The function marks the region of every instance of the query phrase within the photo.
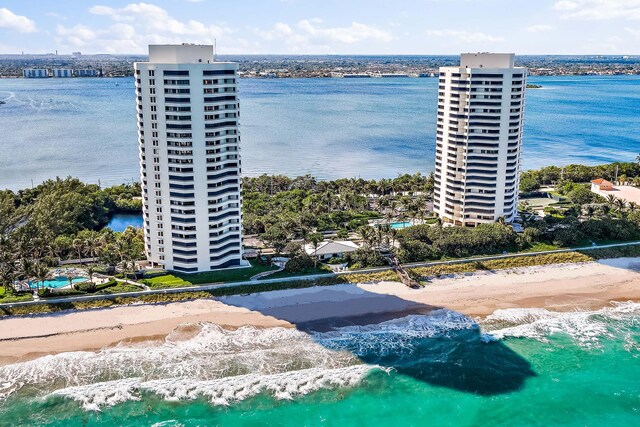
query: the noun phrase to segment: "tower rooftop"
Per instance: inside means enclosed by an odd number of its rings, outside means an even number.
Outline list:
[[[149,63],[167,63],[171,64],[200,63],[210,63],[214,62],[213,45],[180,44],[178,45],[149,45]]]
[[[460,67],[467,68],[489,68],[493,69],[500,68],[514,68],[515,53],[464,53],[460,55]]]

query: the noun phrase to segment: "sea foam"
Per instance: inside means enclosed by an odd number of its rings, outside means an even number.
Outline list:
[[[114,381],[127,380],[123,384],[124,390],[130,390],[133,385],[144,382],[182,378],[194,382],[249,375],[267,376],[316,368],[321,370],[347,367],[361,364],[355,356],[345,351],[335,351],[322,346],[306,333],[290,328],[266,328],[244,327],[229,331],[215,324],[200,324],[200,332],[190,339],[173,340],[177,334],[171,334],[162,344],[143,347],[126,345],[107,348],[97,352],[70,352],[47,356],[34,360],[0,367],[0,397],[5,397],[24,388],[32,390],[37,394],[50,393],[64,384],[65,388],[88,386]],[[132,397],[123,392],[110,397],[115,402]],[[84,406],[90,406],[92,401],[98,405],[109,403],[96,397]],[[126,382],[133,378],[133,383]]]
[[[610,306],[595,311],[581,311],[559,312],[538,308],[527,309],[519,308],[497,310],[482,322],[483,329],[487,340],[503,339],[507,337],[536,339],[544,342],[548,341],[548,337],[557,334],[566,334],[580,345],[586,347],[594,347],[599,345],[601,338],[611,337],[615,334],[625,333],[630,325],[638,321],[640,314],[640,303],[630,302],[612,302]]]
[[[325,388],[351,387],[359,383],[364,376],[376,366],[355,365],[336,369],[313,368],[267,375],[252,374],[222,378],[213,380],[196,381],[184,378],[170,378],[147,381],[143,381],[139,378],[119,380],[64,388],[53,392],[46,397],[61,396],[72,399],[80,403],[84,409],[94,411],[106,406],[110,406],[130,400],[140,400],[140,392],[151,392],[168,401],[191,400],[202,397],[208,399],[212,405],[228,405],[265,392],[280,400],[288,400]]]
[[[553,334],[567,334],[583,347],[596,347],[602,338],[623,333],[629,351],[638,351],[638,340],[631,327],[640,320],[640,304],[626,301],[596,311],[554,312],[543,309],[501,309],[479,322],[462,314],[446,309],[436,310],[427,315],[411,315],[377,324],[344,326],[327,332],[305,332],[290,328],[257,328],[248,326],[230,330],[209,323],[184,325],[168,335],[163,342],[144,345],[122,345],[95,352],[70,352],[47,356],[34,360],[0,367],[0,398],[19,393],[33,396],[64,397],[78,402],[87,410],[95,410],[127,401],[141,399],[144,393],[152,393],[166,400],[208,399],[213,405],[229,405],[260,393],[267,393],[277,399],[291,399],[324,388],[354,387],[372,370],[389,369],[374,365],[388,354],[395,361],[397,356],[409,362],[430,346],[429,339],[445,337],[445,342],[463,339],[489,342],[514,337],[528,338],[545,341]],[[361,360],[370,360],[371,365],[363,364]]]

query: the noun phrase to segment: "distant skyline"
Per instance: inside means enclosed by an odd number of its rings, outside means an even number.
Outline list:
[[[218,54],[453,54],[478,51],[513,52],[520,54],[601,54],[640,55],[640,0],[412,0],[391,2],[387,0],[262,0],[258,1],[180,0],[134,3],[130,1],[99,1],[31,2],[5,0],[0,8],[0,54],[58,52],[64,55],[78,50],[84,53],[145,54],[149,43],[211,43],[217,38]]]

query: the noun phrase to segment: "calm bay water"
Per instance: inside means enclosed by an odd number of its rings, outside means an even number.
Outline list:
[[[623,303],[593,312],[555,313],[540,309],[502,309],[478,323],[457,313],[441,309],[427,316],[414,315],[374,325],[341,327],[328,332],[309,332],[280,328],[257,329],[246,327],[231,331],[205,322],[195,336],[176,331],[163,342],[145,348],[121,346],[96,352],[64,353],[0,368],[0,420],[0,425],[5,426],[166,426],[251,425],[314,426],[319,425],[354,426],[548,426],[637,426],[640,408],[640,304]]]
[[[392,177],[400,173],[429,172],[434,168],[437,78],[395,79],[240,79],[243,172],[250,176],[266,173],[294,175],[311,174],[322,178],[355,177],[371,178]],[[138,166],[133,78],[113,79],[0,79],[0,99],[7,102],[0,106],[0,151],[0,188],[23,188],[51,177],[72,175],[87,181],[114,184],[138,179]],[[529,82],[541,84],[544,89],[527,91],[523,163],[524,168],[576,162],[589,164],[633,160],[640,150],[640,76],[531,77]]]

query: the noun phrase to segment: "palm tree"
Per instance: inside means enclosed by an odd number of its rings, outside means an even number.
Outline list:
[[[20,267],[20,273],[25,277],[27,281],[32,277],[34,276],[34,261],[28,258],[24,258],[21,260]]]
[[[585,214],[587,218],[592,218],[595,213],[595,206],[591,205],[587,205],[585,208]]]
[[[89,285],[92,291],[95,290],[95,284],[93,281],[93,277],[96,271],[96,267],[93,265],[89,265],[86,270],[89,278]]]
[[[121,266],[123,277],[126,283],[128,284],[128,273],[130,272],[134,273],[133,272],[135,269],[135,261],[131,260],[123,260],[121,264]]]
[[[398,233],[398,229],[392,228],[391,227],[389,233],[391,237],[391,249],[395,248],[395,241]]]
[[[34,275],[38,281],[37,289],[39,290],[41,284],[44,289],[44,282],[50,278],[50,271],[48,267],[44,264],[42,263],[37,263],[34,267]]]
[[[372,227],[368,226],[369,225],[365,225],[360,227],[359,227],[357,231],[361,235],[362,239],[365,244],[365,246],[370,246],[371,244],[373,231]]]
[[[85,242],[81,239],[75,238],[72,243],[72,247],[76,250],[80,264],[82,264],[82,253],[84,249],[85,245]]]
[[[638,208],[638,204],[635,202],[632,201],[628,203],[627,207],[629,212],[633,212],[637,210]]]
[[[616,198],[614,202],[614,207],[617,212],[622,215],[624,213],[626,206],[627,205],[625,200],[620,198]]]
[[[324,240],[324,236],[320,233],[311,233],[308,237],[309,243],[310,241],[313,246],[314,250],[314,268],[318,267],[317,266],[317,263],[318,257],[316,253],[318,248],[319,243],[323,241]]]
[[[6,292],[13,283],[15,278],[16,272],[15,264],[13,259],[8,252],[0,258],[0,282],[4,288]]]
[[[384,232],[382,226],[383,225],[378,224],[375,228],[375,232],[374,236],[376,243],[377,246],[380,247],[382,243]]]
[[[97,232],[91,230],[87,235],[84,241],[85,247],[88,253],[91,258],[95,258],[99,247],[100,241],[99,237]]]

